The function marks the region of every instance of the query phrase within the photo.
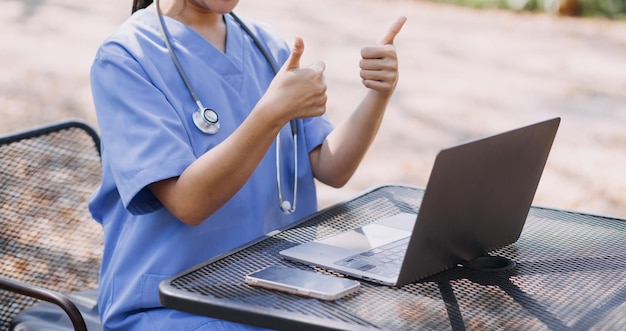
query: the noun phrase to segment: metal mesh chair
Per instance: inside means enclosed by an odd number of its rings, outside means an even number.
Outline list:
[[[67,121],[11,135],[0,137],[0,331],[10,330],[13,326],[20,330],[31,329],[27,326],[16,326],[16,316],[32,305],[39,306],[39,315],[48,329],[67,329],[86,330],[86,325],[90,325],[90,330],[100,328],[95,301],[96,291],[80,292],[89,289],[96,289],[103,245],[101,226],[92,220],[88,207],[89,196],[99,185],[101,178],[101,164],[98,134],[84,122]]]

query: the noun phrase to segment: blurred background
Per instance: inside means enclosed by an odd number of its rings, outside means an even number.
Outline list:
[[[379,185],[402,184],[425,187],[436,154],[440,149],[556,116],[562,117],[562,122],[535,199],[537,205],[626,218],[626,20],[626,0],[445,0],[438,2],[411,0],[382,0],[242,1],[236,10],[239,14],[269,23],[290,43],[296,35],[304,38],[305,48],[302,66],[317,60],[325,60],[328,89],[328,115],[336,124],[346,118],[365,93],[358,75],[360,48],[375,42],[399,15],[407,16],[408,20],[395,42],[400,59],[401,77],[377,139],[351,182],[339,190],[320,185],[318,193],[321,207],[345,200]],[[97,128],[89,84],[89,69],[98,45],[130,15],[131,0],[86,1],[66,0],[0,0],[0,135],[70,118],[79,118]]]

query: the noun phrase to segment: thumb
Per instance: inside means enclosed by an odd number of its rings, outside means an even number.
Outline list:
[[[303,38],[297,37],[294,42],[291,53],[289,57],[285,63],[284,68],[287,70],[296,69],[300,67],[300,60],[302,55],[304,51],[304,43],[302,39]]]
[[[399,32],[403,26],[407,19],[406,17],[402,16],[401,16],[390,26],[384,36],[379,39],[377,43],[380,45],[384,45],[393,44],[394,39],[395,37]]]

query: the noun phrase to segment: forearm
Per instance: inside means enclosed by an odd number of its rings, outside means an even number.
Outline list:
[[[198,225],[220,208],[239,191],[250,177],[272,144],[281,126],[272,124],[254,118],[259,115],[253,112],[250,116],[236,131],[220,144],[208,151],[190,165],[180,176],[151,184],[150,188],[167,209],[183,222],[190,225]]]
[[[360,75],[363,85],[369,89],[366,96],[349,118],[334,130],[327,138],[321,147],[315,149],[310,155],[313,171],[317,179],[326,184],[335,187],[340,187],[346,184],[356,170],[378,132],[384,113],[398,81],[398,64],[396,51],[392,41],[406,21],[406,17],[399,17],[375,46],[361,48]]]
[[[311,153],[311,160],[316,178],[323,183],[335,187],[340,187],[346,184],[358,167],[374,139],[380,126],[391,95],[390,93],[384,93],[369,89],[366,96],[351,115],[331,132],[320,148]]]

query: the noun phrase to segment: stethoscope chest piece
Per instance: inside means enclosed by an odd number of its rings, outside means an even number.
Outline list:
[[[218,115],[215,111],[209,108],[199,108],[194,111],[192,118],[194,123],[198,129],[204,133],[209,134],[215,134],[220,130],[220,125]]]

